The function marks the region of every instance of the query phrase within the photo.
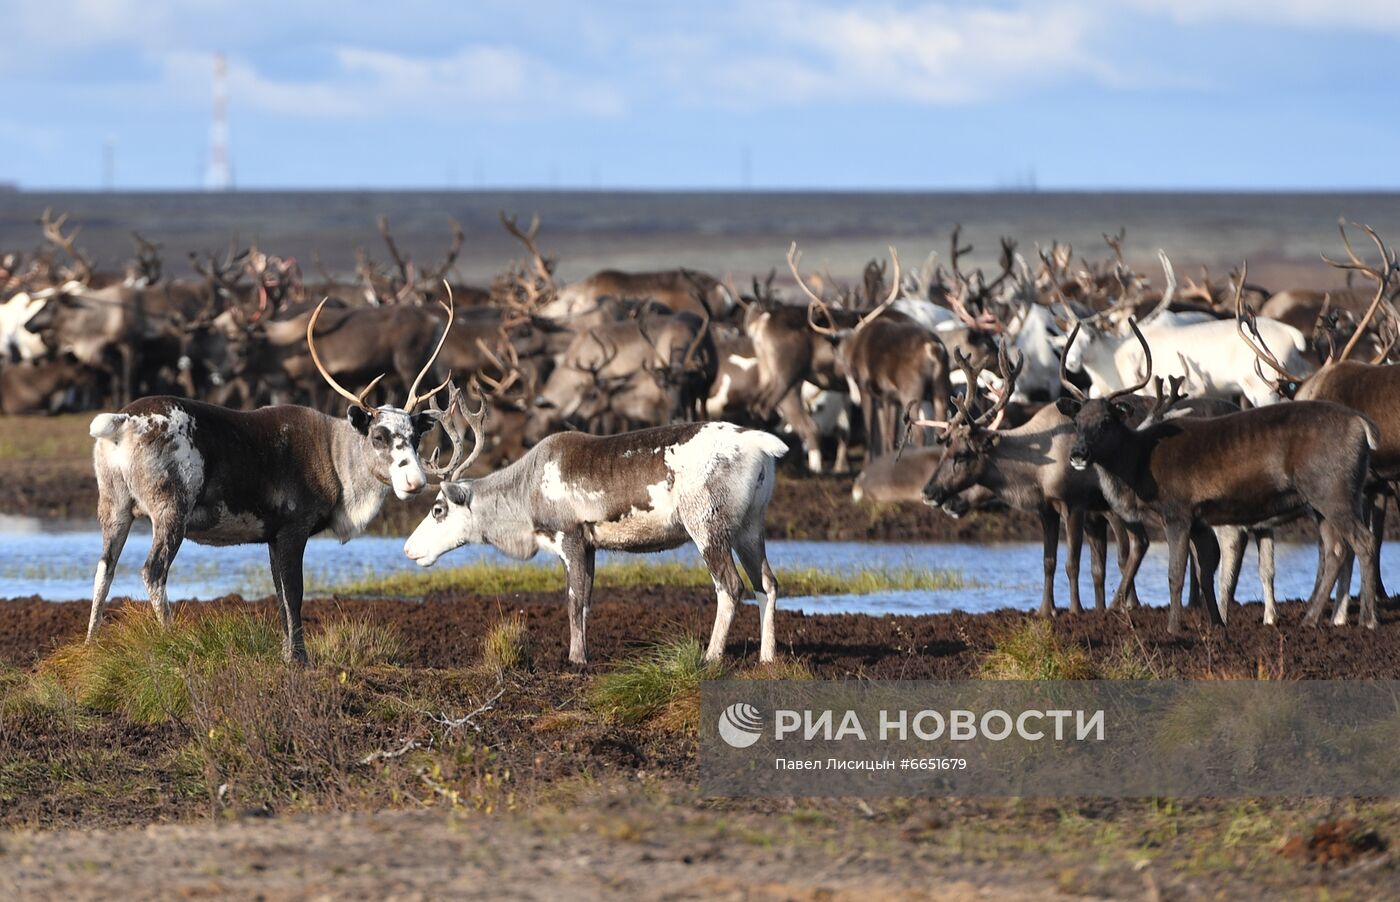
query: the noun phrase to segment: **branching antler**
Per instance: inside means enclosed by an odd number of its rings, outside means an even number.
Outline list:
[[[62,250],[74,261],[73,278],[85,284],[89,282],[94,272],[92,261],[75,243],[82,226],[76,226],[66,235],[61,232],[69,217],[69,213],[64,213],[54,220],[51,208],[45,208],[39,221],[44,238],[57,248]]]
[[[1361,226],[1376,246],[1382,258],[1381,271],[1369,266],[1356,254],[1347,235],[1344,221],[1339,220],[1339,229],[1348,257],[1346,262],[1334,261],[1323,254],[1323,260],[1333,267],[1351,272],[1357,272],[1377,281],[1376,293],[1355,331],[1335,360],[1342,361],[1346,360],[1371,324],[1382,301],[1386,297],[1397,268],[1396,254],[1384,243],[1375,230],[1368,225]],[[1240,285],[1242,290],[1244,279],[1241,275]]]
[[[438,422],[452,447],[451,457],[446,465],[437,466],[437,452],[423,466],[426,476],[439,482],[459,480],[485,449],[485,422],[489,413],[489,403],[474,379],[469,382],[469,391],[481,399],[475,411],[469,409],[461,391],[454,385],[449,385],[449,404],[446,411],[440,411],[434,397],[430,402],[430,409],[437,415]],[[468,429],[472,434],[472,449],[469,455],[466,451]]]
[[[1245,308],[1243,300],[1243,289],[1247,276],[1247,261],[1243,266],[1234,287],[1234,303],[1237,332],[1257,357],[1255,365],[1256,371],[1264,381],[1269,382],[1260,368],[1260,363],[1266,364],[1285,381],[1302,382],[1300,378],[1291,373],[1268,347],[1258,327],[1256,313]]]

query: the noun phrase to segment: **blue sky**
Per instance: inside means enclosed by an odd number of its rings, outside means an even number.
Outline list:
[[[114,148],[116,187],[188,188],[201,184],[207,155],[213,52],[223,50],[229,60],[231,155],[239,187],[472,187],[733,188],[921,189],[1007,187],[1034,180],[1040,188],[1395,188],[1400,127],[1392,88],[1400,33],[1400,4],[1392,0],[1037,0],[853,3],[830,0],[726,0],[680,4],[632,2],[494,2],[349,4],[318,0],[0,0],[8,50],[0,59],[0,179],[31,187],[100,187],[104,143]]]

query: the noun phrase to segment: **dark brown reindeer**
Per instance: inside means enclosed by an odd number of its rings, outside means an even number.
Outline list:
[[[468,543],[489,544],[516,559],[530,559],[542,549],[559,556],[565,569],[570,630],[570,662],[586,664],[586,633],[597,549],[649,552],[695,543],[716,586],[717,612],[705,658],[715,661],[722,656],[736,604],[746,593],[733,557],[766,598],[760,608],[760,662],[771,662],[775,655],[774,621],[777,586],[765,552],[764,519],[775,481],[774,462],[788,447],[774,435],[725,423],[679,424],[602,437],[573,432],[551,434],[513,465],[477,480],[460,480],[484,443],[480,412],[465,417],[475,437],[475,449],[462,461],[466,432],[456,416],[443,419],[455,448],[433,508],[405,543],[405,554],[421,566],[430,566],[448,551]]]
[[[1151,377],[1151,351],[1132,320],[1128,322],[1143,344],[1147,372],[1139,384],[1098,399],[1087,399],[1077,389],[1057,403],[1060,412],[1074,418],[1075,438],[1068,462],[1076,471],[1096,470],[1103,493],[1116,515],[1139,528],[1150,516],[1161,519],[1169,546],[1170,634],[1181,633],[1181,594],[1192,543],[1196,549],[1196,575],[1212,622],[1221,621],[1210,578],[1218,562],[1218,548],[1210,526],[1249,526],[1310,512],[1319,519],[1325,549],[1344,544],[1362,560],[1362,625],[1376,627],[1374,567],[1378,546],[1362,519],[1362,507],[1377,430],[1368,419],[1336,404],[1314,401],[1272,405],[1217,417],[1165,419],[1140,430],[1130,424],[1135,410],[1125,397],[1145,386]],[[1319,619],[1341,566],[1341,555],[1328,552],[1305,619],[1310,625]],[[1135,578],[1141,553],[1128,560],[1123,578]],[[1067,350],[1077,336],[1078,328],[1071,333]]]
[[[1375,424],[1379,441],[1371,456],[1372,481],[1368,499],[1368,515],[1373,536],[1379,544],[1384,534],[1387,491],[1386,483],[1400,479],[1400,366],[1383,363],[1387,347],[1367,362],[1350,359],[1359,347],[1362,337],[1379,313],[1394,330],[1397,318],[1393,303],[1400,267],[1395,253],[1370,226],[1362,226],[1380,253],[1381,262],[1373,267],[1356,254],[1342,229],[1347,261],[1327,261],[1337,268],[1356,272],[1375,282],[1377,287],[1367,303],[1359,323],[1350,340],[1311,374],[1303,377],[1290,371],[1262,340],[1238,292],[1235,299],[1237,322],[1241,336],[1259,358],[1260,376],[1269,380],[1282,396],[1300,401],[1329,401],[1358,412]],[[1350,585],[1351,559],[1346,553],[1338,586],[1339,616],[1344,617]],[[1379,595],[1385,596],[1377,561],[1374,577]],[[1263,373],[1265,367],[1274,373],[1272,378]]]
[[[418,494],[428,482],[417,450],[420,438],[440,419],[440,410],[418,411],[418,406],[448,383],[420,396],[419,386],[435,362],[430,356],[410,386],[404,407],[371,407],[366,399],[377,379],[357,395],[342,387],[319,362],[314,336],[320,306],[306,325],[306,339],[312,358],[331,388],[351,403],[344,420],[305,407],[277,406],[242,412],[175,397],[144,397],[114,414],[97,415],[90,426],[99,492],[98,515],[103,535],[103,550],[96,568],[87,640],[95,636],[118,561],[135,515],[152,519],[152,545],[141,574],[160,623],[168,622],[166,582],[170,566],[185,538],[209,545],[267,543],[273,579],[279,601],[286,659],[306,662],[301,619],[304,550],[309,536],[330,528],[343,543],[362,532],[378,512],[389,490],[403,500]]]
[[[799,270],[800,254],[794,241],[788,252],[788,266],[809,301],[808,313],[810,329],[836,343],[836,355],[849,384],[851,400],[861,408],[865,416],[868,457],[874,458],[898,448],[898,418],[909,406],[930,402],[936,419],[945,419],[950,389],[948,355],[941,341],[929,330],[902,314],[884,316],[901,292],[900,264],[894,248],[890,248],[894,271],[888,295],[848,328],[838,327],[831,308],[807,285]]]

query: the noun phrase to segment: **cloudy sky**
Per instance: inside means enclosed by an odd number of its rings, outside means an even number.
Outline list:
[[[1400,133],[1393,83],[1400,33],[1400,4],[1390,0],[1036,0],[853,3],[834,0],[732,0],[679,4],[619,0],[360,4],[320,0],[5,0],[6,52],[0,59],[0,180],[33,187],[101,187],[105,144],[112,149],[116,187],[186,188],[201,184],[207,156],[213,53],[228,54],[232,161],[239,187],[928,188],[989,188],[1036,184],[1043,188],[1394,188]]]

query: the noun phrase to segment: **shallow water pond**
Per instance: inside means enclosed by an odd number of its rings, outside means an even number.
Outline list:
[[[1015,543],[972,545],[775,541],[767,546],[773,568],[812,568],[844,572],[872,569],[924,568],[959,573],[967,587],[934,591],[891,591],[860,595],[780,597],[780,607],[814,613],[916,614],[955,610],[978,612],[1007,607],[1033,609],[1039,605],[1042,564],[1039,543]],[[92,523],[59,523],[28,518],[0,517],[0,598],[36,596],[51,600],[84,600],[90,597],[92,574],[102,541]],[[207,599],[233,593],[255,598],[272,593],[266,550],[263,546],[208,547],[186,542],[175,561],[168,587],[172,599]],[[367,576],[415,569],[402,552],[402,538],[362,537],[342,546],[334,538],[318,537],[310,541],[306,556],[308,595]],[[1311,589],[1317,553],[1312,545],[1280,545],[1278,552],[1277,592],[1280,598],[1304,597]],[[138,520],[118,565],[111,596],[146,597],[138,572],[149,547],[149,530]],[[1151,605],[1166,602],[1165,545],[1159,542],[1150,549],[1139,578],[1140,596]],[[450,566],[480,561],[509,562],[491,548],[464,547],[445,556],[438,566]],[[1260,599],[1253,549],[1246,558],[1239,594],[1241,600]],[[1383,574],[1388,586],[1400,586],[1400,552],[1391,545],[1383,553]],[[685,547],[653,557],[699,564],[699,555],[692,547]],[[1092,604],[1086,551],[1081,574],[1084,601]],[[1067,586],[1062,570],[1057,576],[1056,603],[1067,605]],[[556,560],[544,554],[515,566],[560,566]],[[1110,561],[1109,592],[1117,582],[1117,570]],[[601,553],[599,563],[630,556]]]

